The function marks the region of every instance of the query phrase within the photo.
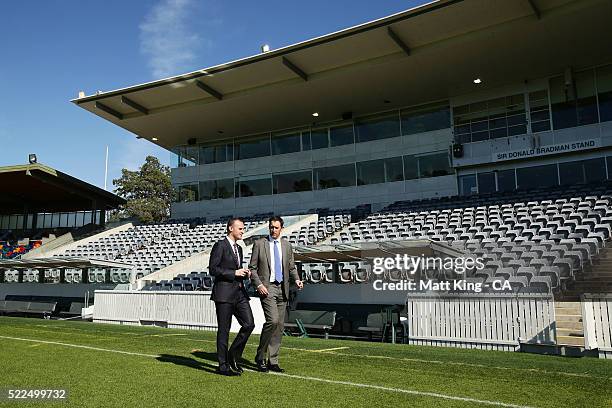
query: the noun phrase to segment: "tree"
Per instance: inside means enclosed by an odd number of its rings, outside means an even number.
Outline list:
[[[170,206],[175,196],[175,192],[171,184],[170,168],[161,164],[155,156],[147,156],[143,165],[136,171],[131,171],[123,168],[121,178],[113,180],[116,194],[124,198],[128,203],[124,206],[120,207],[119,212],[111,215],[111,219],[136,217],[143,222],[162,222],[170,217]]]

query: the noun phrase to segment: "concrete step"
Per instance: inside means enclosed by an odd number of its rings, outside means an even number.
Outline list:
[[[557,327],[557,337],[561,336],[565,337],[569,336],[570,337],[582,337],[583,339],[584,334],[582,328],[580,330],[574,329]]]
[[[563,325],[577,323],[582,324],[582,316],[577,314],[575,315],[567,315],[556,313],[555,314],[556,320],[558,326]]]
[[[563,329],[576,331],[582,333],[583,331],[583,325],[582,321],[568,320],[566,321],[557,319],[556,323],[557,325],[557,329]]]
[[[576,336],[569,336],[557,335],[557,344],[560,345],[582,346],[584,346],[584,337]]]

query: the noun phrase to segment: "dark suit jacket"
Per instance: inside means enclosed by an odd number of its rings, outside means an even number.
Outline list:
[[[270,282],[271,269],[270,256],[271,258],[269,241],[267,236],[256,241],[253,246],[249,268],[251,271],[251,281],[255,287],[262,284],[268,289]],[[282,261],[283,267],[283,293],[285,300],[289,297],[289,284],[294,282],[300,279],[294,261],[293,251],[290,243],[288,240],[281,238]]]
[[[248,298],[243,282],[248,278],[238,277],[235,276],[235,270],[242,268],[243,254],[241,246],[238,244],[238,250],[240,265],[237,265],[233,254],[233,250],[227,238],[223,238],[214,244],[210,254],[209,265],[209,272],[215,279],[212,290],[211,300],[218,302],[233,302],[237,301],[241,292]]]

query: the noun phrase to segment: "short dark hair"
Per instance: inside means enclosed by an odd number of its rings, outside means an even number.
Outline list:
[[[239,221],[244,223],[243,219],[239,217],[233,217],[229,219],[226,225],[226,234],[230,232],[229,229],[234,223],[235,221]]]
[[[281,228],[284,226],[284,222],[283,220],[280,216],[276,216],[276,215],[269,218],[269,225],[274,221],[280,222]]]

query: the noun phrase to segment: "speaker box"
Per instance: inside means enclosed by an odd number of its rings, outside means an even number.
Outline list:
[[[464,153],[463,145],[459,143],[455,143],[452,145],[452,149],[453,157],[455,158],[459,158],[463,157]]]
[[[342,113],[342,120],[348,120],[352,119],[353,115],[353,113],[351,112],[346,112]]]
[[[196,143],[196,139],[194,138],[190,138],[190,140],[189,138],[187,142],[188,144],[189,145],[195,145]]]

